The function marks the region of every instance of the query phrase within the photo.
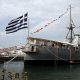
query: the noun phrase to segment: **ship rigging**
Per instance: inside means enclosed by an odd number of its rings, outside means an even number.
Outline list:
[[[73,20],[72,21],[71,9],[72,8],[70,4],[70,23],[69,27],[66,28],[69,30],[67,35],[66,38],[67,39],[69,40],[69,43],[73,43],[72,42],[74,38],[74,30],[73,30],[75,27]],[[70,33],[70,37],[69,35]]]

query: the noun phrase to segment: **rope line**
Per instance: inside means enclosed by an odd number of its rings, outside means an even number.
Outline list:
[[[65,59],[60,57],[55,54],[54,55],[55,51],[54,53],[49,49],[46,47],[45,47],[49,53],[50,53],[56,57],[62,60],[70,63],[69,61],[65,60]],[[39,47],[38,48],[39,50]]]

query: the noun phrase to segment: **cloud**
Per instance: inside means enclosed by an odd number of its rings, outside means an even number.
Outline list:
[[[71,1],[69,0],[0,0],[0,42],[4,41],[3,42],[5,43],[6,41],[6,45],[1,43],[0,44],[1,45],[4,47],[7,46],[5,47],[9,46],[18,45],[19,42],[20,44],[20,42],[24,44],[25,42],[25,40],[27,36],[27,30],[22,30],[12,34],[6,35],[5,34],[5,28],[10,20],[14,19],[18,17],[27,12],[29,12],[29,21],[30,29],[34,29],[36,28],[35,26],[37,25],[42,27],[44,25],[40,24],[41,22],[44,23],[46,21],[50,20],[55,19],[64,12],[66,11],[66,9],[70,3],[71,3],[73,7],[74,7],[76,8],[72,8],[72,12],[73,14],[72,18],[74,19],[75,25],[76,23],[78,27],[79,26],[80,16],[79,17],[80,11],[80,1],[78,0]],[[37,37],[53,39],[53,40],[55,39],[59,40],[63,39],[67,32],[67,30],[65,30],[68,25],[69,21],[69,17],[66,17],[70,15],[69,14],[65,16],[63,16],[65,17],[61,19],[60,22],[56,22],[59,23],[54,25],[54,24],[51,25],[47,28],[46,28],[39,33],[38,33],[33,36]],[[4,38],[1,36],[4,35]]]
[[[5,30],[4,32],[3,30],[1,33],[0,31],[0,36],[5,36],[6,34]]]

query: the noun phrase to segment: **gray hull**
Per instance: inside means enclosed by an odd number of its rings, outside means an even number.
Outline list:
[[[75,49],[70,49],[63,47],[56,48],[54,47],[46,46],[42,46],[38,47],[37,45],[36,52],[26,52],[26,55],[24,60],[30,60],[28,61],[33,60],[50,60],[61,61],[65,61],[67,62],[70,61],[68,62],[72,61],[70,62],[74,61],[72,62],[79,61],[80,59],[80,51],[75,51]]]

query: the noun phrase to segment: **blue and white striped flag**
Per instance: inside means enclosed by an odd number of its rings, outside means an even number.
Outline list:
[[[6,28],[6,34],[15,32],[21,29],[28,28],[28,13],[24,14],[24,15],[12,20],[9,22],[7,27]]]

